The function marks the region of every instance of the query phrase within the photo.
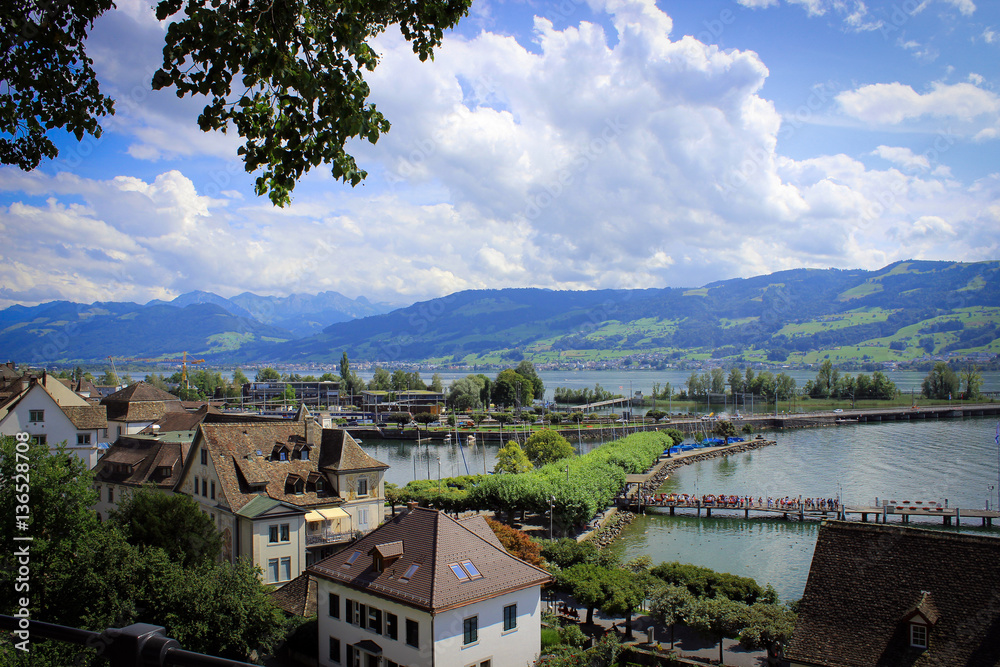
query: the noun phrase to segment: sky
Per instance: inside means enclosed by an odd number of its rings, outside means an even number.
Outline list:
[[[31,172],[0,166],[0,308],[54,300],[147,302],[201,289],[227,297],[246,291],[268,296],[327,291],[400,305],[470,289],[529,287],[557,289],[696,287],[713,281],[803,267],[875,270],[903,258],[972,261],[1000,259],[1000,3],[993,0],[659,0],[474,0],[470,13],[445,38],[433,61],[421,62],[392,28],[374,41],[381,63],[368,77],[372,100],[393,126],[376,144],[348,144],[369,178],[356,188],[336,181],[322,165],[301,179],[285,209],[257,196],[238,156],[239,136],[200,132],[196,119],[206,100],[150,90],[149,80],[160,62],[165,25],[156,21],[148,0],[121,0],[95,24],[87,44],[104,91],[116,98],[117,111],[100,139],[56,136],[60,154]]]

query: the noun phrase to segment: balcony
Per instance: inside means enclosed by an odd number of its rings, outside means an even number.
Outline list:
[[[338,532],[331,530],[320,530],[316,531],[307,531],[306,536],[306,546],[317,546],[351,541],[354,535],[354,531],[342,532]]]

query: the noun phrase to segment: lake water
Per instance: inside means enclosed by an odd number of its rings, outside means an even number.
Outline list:
[[[997,504],[998,450],[995,440],[996,419],[973,418],[932,421],[890,422],[785,431],[764,435],[777,440],[778,445],[732,456],[681,467],[664,485],[664,490],[703,494],[707,493],[764,496],[842,497],[846,505],[874,504],[877,499],[942,502],[965,508],[984,508],[990,494],[990,508]],[[637,518],[613,548],[625,559],[648,554],[655,563],[678,560],[757,579],[761,584],[772,583],[783,600],[798,599],[804,590],[819,523],[776,519],[704,518],[650,514]],[[979,527],[980,520],[970,520],[960,530],[1000,535],[1000,528],[987,529]],[[938,529],[942,521],[913,519],[913,524]]]

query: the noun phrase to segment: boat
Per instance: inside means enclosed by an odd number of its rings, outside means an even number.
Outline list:
[[[848,423],[856,423],[860,420],[857,418],[839,418],[835,420],[835,423],[839,424]]]

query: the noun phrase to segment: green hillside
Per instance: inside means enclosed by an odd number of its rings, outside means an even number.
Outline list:
[[[906,361],[929,354],[1000,353],[1000,262],[967,263],[910,261],[897,263],[877,271],[847,270],[792,270],[755,278],[720,281],[698,288],[566,292],[532,289],[468,291],[421,303],[383,315],[332,325],[319,335],[269,347],[250,346],[240,352],[283,361],[330,361],[346,350],[352,359],[469,363],[501,363],[528,357],[537,363],[568,363],[620,359],[656,360],[721,358],[796,363],[834,357],[842,361]]]

